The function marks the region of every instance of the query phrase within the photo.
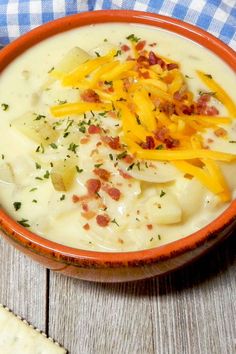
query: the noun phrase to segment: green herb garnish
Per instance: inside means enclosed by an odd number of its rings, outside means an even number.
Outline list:
[[[23,203],[20,202],[14,202],[13,205],[15,209],[15,211],[19,210],[21,208],[21,204]]]
[[[131,34],[125,38],[133,42],[137,42],[141,39],[139,38],[133,34]]]
[[[19,224],[25,227],[30,227],[29,223],[28,225],[28,220],[23,218],[22,219],[17,221]]]
[[[9,109],[9,105],[5,103],[2,103],[1,106],[3,111],[7,111]]]

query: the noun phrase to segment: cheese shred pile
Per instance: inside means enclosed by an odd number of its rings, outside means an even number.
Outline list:
[[[129,56],[125,55],[128,46],[121,46],[120,50],[112,50],[103,56],[91,57],[68,73],[55,71],[50,74],[60,80],[62,86],[80,89],[81,98],[78,102],[61,104],[51,107],[51,114],[57,118],[73,115],[78,115],[79,119],[83,119],[83,114],[90,111],[97,112],[114,112],[114,116],[122,123],[121,139],[127,147],[128,151],[138,159],[168,161],[190,178],[194,177],[212,192],[225,202],[231,200],[231,194],[217,161],[231,162],[236,159],[236,155],[212,150],[204,146],[203,133],[210,129],[214,131],[217,137],[225,139],[228,135],[223,125],[229,125],[236,116],[236,106],[229,96],[210,74],[199,71],[195,72],[199,79],[210,92],[202,92],[196,100],[186,84],[186,78],[180,69],[180,64],[168,58],[161,56],[143,41],[131,36],[127,37],[130,41],[129,50]],[[216,107],[212,106],[212,99],[221,102],[227,112],[227,116],[220,116]]]

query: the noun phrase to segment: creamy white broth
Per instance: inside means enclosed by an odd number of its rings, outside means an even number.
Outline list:
[[[48,72],[71,48],[78,46],[89,52],[94,52],[105,39],[115,45],[126,42],[125,38],[132,33],[150,43],[157,42],[155,50],[163,56],[168,57],[181,63],[181,69],[187,77],[186,82],[195,94],[200,90],[206,91],[206,87],[196,76],[196,69],[209,73],[236,101],[236,91],[230,88],[235,87],[235,74],[219,58],[200,46],[190,41],[166,31],[140,25],[105,24],[75,29],[46,40],[28,50],[8,66],[1,75],[0,86],[1,103],[6,103],[10,107],[5,111],[1,110],[0,119],[0,157],[4,156],[0,162],[0,167],[9,162],[14,170],[14,183],[0,182],[0,202],[4,209],[16,220],[25,219],[31,230],[44,237],[59,243],[78,248],[109,251],[128,251],[149,248],[167,243],[188,235],[206,225],[222,212],[229,204],[220,202],[220,200],[197,181],[187,179],[178,171],[174,182],[162,184],[146,183],[122,178],[107,157],[108,148],[101,148],[100,156],[88,158],[92,150],[95,150],[98,139],[97,135],[92,135],[88,144],[80,144],[77,151],[79,158],[76,164],[84,171],[77,174],[75,182],[69,192],[59,192],[54,189],[50,179],[44,177],[50,169],[49,161],[55,161],[58,156],[64,156],[65,148],[47,151],[45,155],[35,153],[38,144],[27,138],[17,130],[9,126],[11,122],[26,112],[31,111],[48,116],[49,107],[60,101],[74,102],[79,99],[79,90],[64,89],[57,81],[50,90],[41,90],[48,78]],[[88,178],[94,178],[91,173],[95,163],[100,164],[96,160],[103,159],[103,167],[113,172],[113,186],[119,185],[122,197],[117,201],[111,200],[103,190],[100,194],[109,214],[111,222],[105,227],[98,226],[95,217],[89,220],[83,219],[81,205],[72,202],[73,195],[82,195],[86,193],[85,185]],[[170,194],[181,208],[181,220],[167,225],[160,223],[151,212],[152,206],[150,201],[154,196],[162,194],[163,189],[166,193],[165,198]],[[232,192],[232,198],[236,197],[235,164],[221,163],[222,168]],[[236,153],[236,145],[215,137],[210,149],[232,153]],[[230,142],[236,140],[236,122],[227,128]],[[214,102],[222,115],[226,115],[226,110],[219,102]],[[103,210],[94,200],[90,207],[97,212]],[[21,206],[16,212],[14,204],[20,202]],[[89,231],[82,228],[87,222],[90,226]],[[207,132],[206,139],[212,137],[213,132]],[[100,118],[107,128],[108,120]],[[41,169],[35,168],[35,161],[41,165]],[[115,156],[116,152],[112,151],[108,152]],[[151,223],[152,229],[147,228]],[[39,177],[44,180],[34,179]]]

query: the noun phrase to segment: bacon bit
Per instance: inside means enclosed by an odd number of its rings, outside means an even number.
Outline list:
[[[175,69],[178,69],[179,67],[180,66],[176,63],[168,63],[170,64],[166,64],[168,65],[166,66],[168,71]]]
[[[164,126],[162,127],[156,132],[155,133],[155,137],[162,142],[164,142],[164,141],[166,137],[169,132],[168,128]]]
[[[146,79],[149,79],[150,78],[150,74],[147,70],[146,72],[139,72],[140,76]]]
[[[146,142],[141,144],[141,147],[144,149],[148,149],[150,150],[155,148],[155,142],[152,136],[146,136]]]
[[[100,99],[99,95],[93,90],[92,89],[88,89],[86,90],[82,93],[80,95],[82,99],[83,100],[87,102],[93,102],[97,103],[101,102]]]
[[[146,44],[146,41],[144,40],[143,41],[139,41],[136,45],[135,48],[138,52],[139,51],[143,50]]]
[[[156,56],[154,52],[150,51],[149,54],[149,65],[156,65],[156,64],[160,65],[163,70],[166,66],[165,62],[160,58]]]
[[[96,216],[96,220],[98,225],[101,227],[105,227],[109,224],[110,220],[110,218],[107,214],[103,214],[103,215],[100,214]]]
[[[171,115],[175,113],[175,106],[174,104],[169,102],[164,102],[166,103],[162,103],[159,107],[160,111],[166,113],[167,115]]]
[[[182,101],[187,98],[186,92],[181,92],[181,89],[180,91],[176,91],[173,96],[174,99],[178,101]]]
[[[124,44],[121,46],[121,50],[125,52],[129,51],[130,49],[130,47],[128,45]]]
[[[88,211],[86,212],[81,212],[81,216],[88,220],[92,219],[96,214],[94,211]]]
[[[112,187],[110,188],[109,188],[107,192],[110,197],[114,200],[118,201],[120,199],[121,193],[119,189]]]
[[[85,230],[89,230],[90,229],[90,225],[87,223],[83,225],[83,227]]]
[[[91,134],[99,134],[101,132],[101,128],[95,125],[90,125],[88,129],[88,133]]]
[[[217,137],[225,137],[227,135],[227,131],[223,128],[219,128],[215,130],[214,133]]]
[[[133,156],[129,155],[126,155],[123,159],[123,161],[127,163],[127,164],[131,164],[134,160]]]
[[[107,92],[114,92],[114,89],[111,85],[107,90]]]
[[[106,114],[109,116],[113,118],[117,118],[117,115],[115,111],[110,111]]]
[[[219,112],[217,108],[213,106],[209,107],[206,107],[205,114],[209,116],[214,116],[219,114]]]
[[[140,66],[147,67],[149,66],[149,62],[148,58],[143,55],[140,55],[137,59],[137,64]]]
[[[93,170],[94,174],[95,174],[101,178],[102,180],[107,181],[109,180],[111,174],[110,173],[110,172],[105,169],[101,168],[96,168]]]
[[[88,204],[86,203],[82,203],[82,209],[86,212],[87,212],[89,208],[88,209]]]
[[[80,141],[81,144],[86,144],[91,140],[88,138],[81,138]]]
[[[152,230],[153,229],[153,225],[152,224],[148,224],[146,225],[148,229],[148,230]]]
[[[120,148],[120,141],[119,137],[115,137],[103,136],[102,139],[102,141],[111,147],[112,149],[117,150]]]
[[[165,143],[167,148],[173,148],[179,146],[180,142],[178,139],[173,139],[170,135],[168,138],[164,139],[164,143]]]
[[[195,107],[193,103],[191,106],[188,106],[184,105],[181,107],[183,114],[188,115],[190,115],[194,113]]]
[[[127,173],[120,169],[118,169],[119,173],[123,178],[127,179],[131,179],[133,177],[131,176]]]
[[[99,179],[89,179],[89,181],[88,179],[86,183],[86,187],[88,191],[89,196],[90,195],[93,195],[99,191],[101,187],[101,183]]]
[[[213,139],[209,138],[207,140],[208,143],[213,143],[215,141]]]
[[[124,244],[124,241],[120,238],[118,238],[118,242],[122,244]]]
[[[80,197],[76,195],[73,195],[72,198],[73,203],[76,203],[80,201]]]

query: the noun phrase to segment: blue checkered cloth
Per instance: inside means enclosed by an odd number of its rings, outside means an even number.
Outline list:
[[[0,0],[0,43],[4,46],[21,35],[38,26],[44,23],[64,16],[86,11],[106,9],[131,9],[151,12],[169,16],[186,21],[208,31],[229,45],[236,50],[236,0],[139,0]]]

